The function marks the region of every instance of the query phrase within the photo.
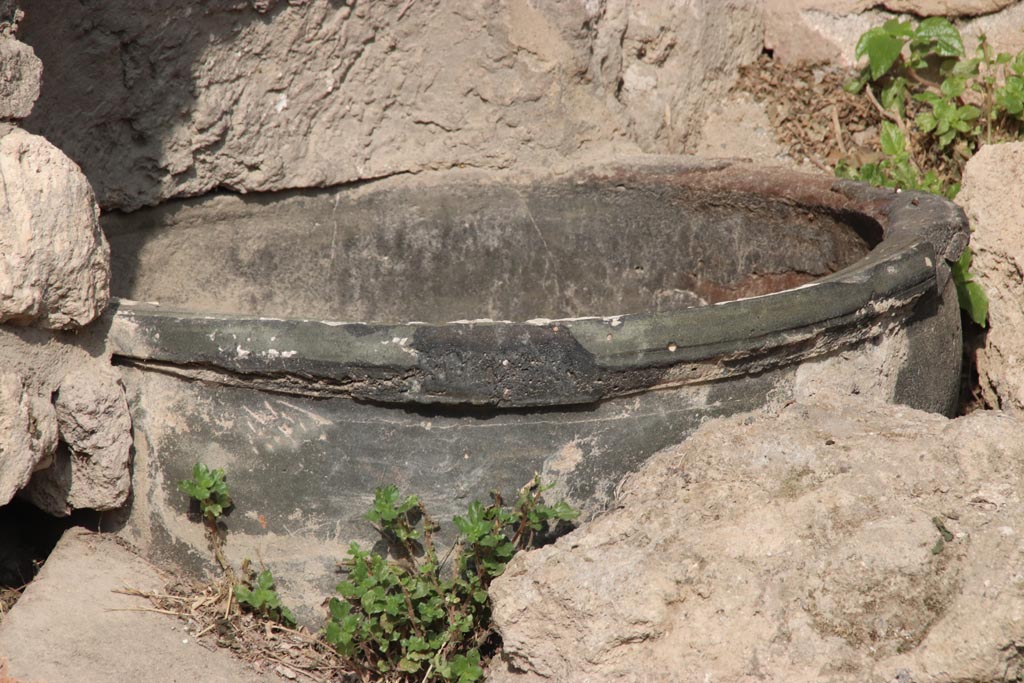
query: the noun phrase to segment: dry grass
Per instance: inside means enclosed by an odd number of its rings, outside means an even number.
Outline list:
[[[0,587],[0,621],[4,620],[3,619],[20,597],[25,587],[23,586],[19,588]]]
[[[303,680],[318,683],[340,683],[351,679],[351,672],[343,666],[341,660],[330,646],[325,643],[318,634],[312,634],[303,627],[292,629],[242,611],[233,595],[232,581],[225,577],[209,583],[178,580],[170,584],[161,595],[128,588],[118,592],[147,598],[152,606],[151,611],[175,616],[185,622],[187,630],[198,643],[210,649],[225,648],[248,663],[258,672],[274,672],[290,680]]]
[[[806,160],[829,172],[840,159],[847,159],[858,165],[879,160],[882,154],[878,142],[881,116],[865,96],[847,93],[842,85],[855,75],[857,71],[833,67],[786,66],[763,55],[758,61],[742,69],[736,89],[750,94],[755,100],[764,105],[778,141],[798,161]]]

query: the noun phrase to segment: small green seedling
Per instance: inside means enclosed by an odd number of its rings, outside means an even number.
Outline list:
[[[989,301],[985,292],[979,283],[975,280],[975,276],[970,270],[973,254],[971,248],[967,246],[956,264],[951,269],[958,297],[960,308],[968,314],[974,323],[982,327],[987,325]]]
[[[347,579],[337,585],[338,596],[329,602],[330,617],[324,632],[325,639],[349,664],[363,681],[473,683],[483,680],[481,648],[491,639],[489,586],[518,550],[536,546],[553,532],[553,527],[576,518],[579,514],[566,503],[545,504],[542,493],[547,490],[536,477],[520,491],[512,506],[504,506],[500,495],[493,493],[491,505],[471,502],[465,515],[452,520],[462,537],[450,553],[451,563],[438,558],[431,535],[437,529],[416,496],[403,497],[394,485],[378,489],[367,517],[385,540],[394,562],[353,542],[349,550]]]
[[[223,553],[221,531],[218,527],[218,521],[225,511],[233,505],[227,487],[224,469],[210,470],[205,464],[197,463],[193,469],[192,479],[179,481],[178,489],[187,494],[198,503],[215,557],[222,569],[232,575],[231,567]]]
[[[191,480],[183,480],[178,483],[179,490],[185,493],[198,502],[202,515],[206,520],[215,522],[232,504],[225,478],[225,473],[223,469],[210,470],[205,464],[198,463],[194,466]]]
[[[290,609],[283,605],[278,594],[275,589],[275,580],[270,570],[264,570],[257,575],[254,581],[250,581],[245,584],[238,584],[234,586],[234,594],[239,604],[258,615],[292,628],[296,627],[296,618]]]

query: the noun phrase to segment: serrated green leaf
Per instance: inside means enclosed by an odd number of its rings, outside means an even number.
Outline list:
[[[480,665],[480,655],[478,650],[472,649],[465,655],[456,655],[451,658],[449,672],[450,680],[454,680],[458,683],[474,683],[481,680],[483,676],[483,671]]]
[[[885,22],[881,28],[886,34],[894,37],[907,38],[913,37],[914,33],[914,28],[912,22],[908,21],[901,21],[897,19],[890,19]]]
[[[950,69],[950,74],[966,78],[978,75],[980,70],[981,59],[976,58],[965,60],[952,60],[952,65]]]
[[[972,121],[980,117],[982,113],[980,109],[972,105],[965,105],[957,108],[957,115],[961,121]]]
[[[332,619],[339,621],[343,619],[351,613],[351,606],[349,603],[341,601],[335,598],[331,598],[329,605],[329,611]]]
[[[264,590],[272,588],[274,584],[274,578],[270,570],[264,570],[257,576],[257,585]]]
[[[297,624],[297,620],[293,612],[288,607],[281,606],[279,609],[279,616],[278,621],[287,626],[294,628]]]
[[[989,304],[987,296],[979,283],[972,281],[966,283],[957,289],[959,302],[961,307],[977,325],[983,327],[987,326],[988,310]]]
[[[995,95],[997,106],[1012,115],[1019,116],[1024,110],[1024,78],[1017,76],[1009,76],[1003,86],[995,90]]]
[[[339,624],[333,621],[329,621],[325,627],[324,634],[325,639],[329,644],[334,645],[342,641],[343,637]]]
[[[399,661],[396,670],[406,673],[418,673],[422,668],[422,663],[408,656]]]
[[[960,308],[977,324],[983,327],[987,325],[988,310],[989,304],[987,296],[980,284],[975,281],[970,269],[973,259],[973,252],[968,246],[951,269],[956,289]]]
[[[903,113],[907,90],[906,88],[907,84],[906,79],[902,77],[898,77],[893,79],[891,84],[881,90],[881,105],[886,109]]]

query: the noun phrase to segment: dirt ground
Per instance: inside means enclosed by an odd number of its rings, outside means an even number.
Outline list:
[[[878,140],[881,116],[863,94],[853,95],[843,90],[843,85],[856,75],[855,70],[825,66],[786,66],[763,54],[757,62],[743,68],[733,92],[748,94],[765,109],[775,140],[795,162],[810,164],[830,174],[839,160],[848,159],[857,165],[878,160],[881,156]]]

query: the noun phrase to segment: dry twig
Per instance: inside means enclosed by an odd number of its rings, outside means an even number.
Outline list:
[[[310,633],[303,628],[294,629],[245,613],[233,597],[233,584],[226,576],[208,583],[183,582],[170,585],[163,593],[147,592],[132,588],[125,588],[114,592],[148,599],[152,608],[126,608],[118,611],[147,611],[176,616],[186,623],[186,628],[195,640],[209,647],[227,648],[259,670],[272,670],[271,663],[285,667],[298,676],[315,683],[332,683],[345,680],[350,674],[332,648],[317,635]]]

